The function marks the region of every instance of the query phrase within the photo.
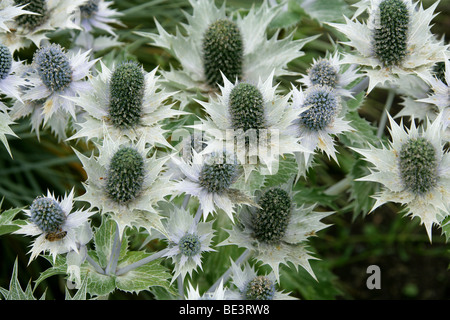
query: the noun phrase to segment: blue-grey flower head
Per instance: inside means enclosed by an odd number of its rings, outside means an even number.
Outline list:
[[[122,147],[112,157],[108,168],[106,182],[106,192],[111,199],[117,203],[121,204],[125,204],[131,200],[135,199],[139,195],[142,190],[145,176],[144,163],[143,156],[138,151],[131,147]]]
[[[180,239],[178,244],[180,252],[184,255],[188,257],[191,257],[196,255],[200,253],[201,249],[201,242],[199,237],[195,234],[186,234]]]
[[[314,86],[307,94],[304,103],[304,107],[308,107],[310,108],[300,114],[300,123],[310,130],[313,131],[317,131],[322,130],[332,122],[339,108],[339,98],[333,89],[327,86]]]
[[[279,242],[284,236],[290,220],[292,203],[289,194],[284,190],[280,188],[273,188],[268,190],[262,195],[258,201],[259,208],[257,209],[252,217],[254,236],[258,241],[271,244]]]
[[[265,276],[257,276],[248,283],[245,290],[245,298],[248,300],[272,300],[274,296],[275,292],[275,286],[274,282]]]
[[[110,82],[110,98],[109,113],[112,123],[118,128],[131,128],[139,124],[142,114],[142,107],[145,89],[145,77],[141,67],[135,62],[129,61],[131,62],[124,62],[117,66],[113,72]]]
[[[227,19],[220,19],[210,24],[203,37],[203,59],[204,71],[207,83],[211,86],[223,85],[223,80],[221,72],[229,79],[233,81],[242,77],[243,54],[243,42],[241,33],[238,27],[234,22]]]
[[[321,59],[312,65],[308,72],[308,75],[312,84],[315,85],[328,86],[332,88],[336,88],[339,80],[339,76],[338,71],[329,61],[325,59]]]
[[[31,217],[31,221],[37,226],[45,233],[53,233],[59,231],[65,220],[66,216],[58,202],[51,198],[47,197],[37,197],[32,203],[30,207]]]
[[[435,148],[427,138],[419,137],[421,138],[411,138],[403,144],[399,153],[399,168],[402,181],[405,187],[412,192],[419,195],[427,193],[436,186],[438,177],[437,168],[437,157]]]
[[[57,44],[53,44],[39,49],[34,55],[34,62],[38,75],[46,87],[52,92],[59,92],[67,88],[72,82],[72,77],[73,71],[70,64],[69,58],[63,48]]]
[[[374,42],[373,45],[374,53],[383,64],[384,66],[388,67],[401,64],[407,53],[407,46],[409,25],[410,21],[409,12],[407,6],[403,0],[383,0],[379,6],[379,10],[380,14],[379,19],[378,26],[374,31],[373,38]]]
[[[29,30],[33,30],[37,27],[41,26],[48,18],[47,13],[47,7],[46,0],[15,0],[15,5],[28,5],[24,8],[27,10],[38,14],[39,15],[26,14],[18,16],[15,19],[16,23],[20,26],[24,28]]]
[[[87,19],[92,17],[92,16],[98,12],[99,6],[99,1],[101,0],[88,0],[84,5],[80,6],[80,10],[81,14],[82,17]]]
[[[234,182],[236,177],[237,171],[237,165],[234,161],[230,161],[226,156],[220,158],[217,156],[213,156],[204,163],[200,172],[199,179],[199,184],[209,192],[212,193],[221,193],[228,189]]]
[[[0,79],[5,79],[9,74],[11,70],[12,66],[12,55],[9,49],[5,45],[1,44],[0,45]]]
[[[264,98],[261,92],[255,85],[249,83],[239,82],[231,91],[229,97],[229,113],[231,117],[231,123],[234,130],[242,129],[244,132],[250,129],[261,129],[265,128]]]

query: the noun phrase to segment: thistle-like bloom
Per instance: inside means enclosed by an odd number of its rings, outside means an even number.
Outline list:
[[[167,231],[167,237],[169,242],[168,246],[168,250],[163,257],[170,257],[175,265],[172,282],[180,275],[184,279],[187,274],[192,274],[192,272],[202,265],[201,258],[203,252],[215,251],[211,247],[214,234],[213,221],[209,222],[197,222],[192,214],[184,209],[175,207],[170,213],[168,218],[164,222],[164,226]]]
[[[308,238],[328,226],[319,221],[323,218],[329,216],[333,212],[314,212],[314,205],[308,207],[304,205],[298,207],[295,202],[295,194],[292,190],[292,181],[281,186],[258,192],[256,196],[258,207],[245,206],[238,215],[238,221],[231,230],[227,230],[229,237],[218,245],[235,245],[249,249],[253,258],[270,266],[279,282],[279,265],[291,263],[297,268],[302,265],[315,279],[315,276],[308,260],[317,259],[309,254],[306,243]]]
[[[295,298],[286,293],[277,290],[277,283],[275,275],[272,271],[269,275],[259,276],[258,275],[254,268],[247,263],[244,264],[243,270],[233,261],[231,261],[232,267],[232,283],[236,288],[238,290],[227,290],[225,297],[228,300],[294,300]]]
[[[165,234],[156,207],[156,203],[172,192],[172,184],[169,179],[160,175],[167,158],[147,157],[150,149],[145,147],[145,141],[141,139],[135,143],[128,142],[118,143],[107,134],[102,145],[96,145],[100,153],[96,158],[93,153],[89,158],[75,150],[88,177],[84,184],[86,191],[78,200],[89,202],[92,207],[97,207],[104,214],[108,214],[117,222],[121,237],[125,228],[137,226],[146,228],[149,232],[153,228]]]
[[[300,145],[308,152],[296,153],[296,157],[299,169],[299,176],[303,175],[311,164],[312,159],[311,155],[317,148],[332,158],[337,162],[336,151],[334,145],[333,136],[354,129],[343,118],[344,111],[341,104],[341,98],[334,89],[328,86],[315,85],[304,92],[301,88],[299,90],[293,86],[292,93],[292,108],[296,110],[297,114],[297,118],[292,123],[290,127],[294,135],[301,138]]]
[[[96,60],[88,61],[89,51],[70,55],[59,45],[55,44],[51,44],[42,48],[35,52],[31,71],[28,75],[29,84],[24,88],[22,98],[24,102],[13,107],[13,113],[18,113],[17,117],[32,113],[37,113],[36,118],[45,126],[52,116],[58,113],[59,110],[75,119],[77,110],[75,104],[71,99],[76,96],[81,92],[90,90],[90,84],[85,80],[90,74],[91,67],[95,64]]]
[[[223,285],[223,281],[221,281],[219,285],[217,287],[214,292],[206,292],[201,295],[198,288],[194,288],[192,284],[190,283],[189,282],[189,287],[187,289],[186,300],[225,300],[225,297],[227,294],[228,289],[224,288]]]
[[[92,236],[92,232],[88,220],[95,212],[86,210],[77,210],[72,212],[73,207],[74,189],[68,195],[66,194],[61,200],[57,199],[49,190],[46,196],[38,196],[32,203],[28,209],[23,210],[28,218],[25,225],[21,225],[19,230],[13,233],[24,234],[30,236],[37,237],[32,244],[30,262],[36,258],[42,252],[49,252],[55,261],[57,254],[63,254],[72,251],[78,252],[80,246],[84,245],[89,242]]]
[[[33,43],[39,48],[42,40],[47,39],[46,34],[57,29],[79,29],[80,27],[73,23],[75,10],[88,0],[35,0],[31,1],[25,0],[2,0],[3,3],[10,7],[14,5],[26,5],[25,9],[32,14],[22,14],[5,23],[10,32],[3,32],[0,29],[0,41],[9,47],[13,53],[22,48],[28,47]]]
[[[372,181],[380,183],[384,186],[383,190],[375,196],[376,202],[371,211],[388,202],[395,202],[407,206],[407,212],[412,218],[419,217],[426,230],[431,241],[432,228],[433,224],[439,225],[443,218],[450,213],[449,203],[450,195],[450,154],[443,151],[444,142],[442,138],[442,113],[432,123],[426,121],[426,130],[422,127],[416,127],[412,121],[410,129],[405,130],[401,121],[399,126],[389,114],[391,141],[388,148],[384,147],[379,149],[372,146],[368,149],[353,149],[364,156],[366,160],[375,166],[371,170],[371,174],[357,180],[366,181]]]
[[[221,94],[216,99],[211,98],[209,102],[198,101],[204,108],[208,116],[206,119],[202,119],[202,124],[192,126],[198,129],[203,130],[207,136],[213,136],[204,152],[226,148],[228,152],[235,153],[244,170],[246,180],[252,171],[259,169],[264,173],[273,174],[276,163],[280,156],[306,151],[299,143],[300,137],[292,134],[289,127],[297,117],[297,111],[289,106],[290,94],[282,96],[276,94],[277,85],[273,87],[273,72],[268,78],[263,81],[260,79],[257,85],[246,82],[237,82],[233,84],[224,76],[224,87],[220,86]],[[236,146],[234,142],[235,137],[238,141]]]
[[[28,14],[37,14],[30,11],[25,10],[24,8],[27,4],[19,5],[15,4],[13,1],[7,0],[3,0],[0,4],[0,32],[12,32],[9,28],[6,23],[14,21],[15,18],[21,15]]]
[[[352,94],[346,87],[355,80],[359,78],[355,65],[351,65],[344,69],[342,61],[339,58],[339,51],[327,58],[313,59],[313,62],[307,72],[299,81],[308,87],[311,87],[315,85],[327,86],[332,88],[341,96],[352,98]]]
[[[142,36],[151,38],[154,45],[168,50],[181,64],[181,70],[172,70],[162,73],[167,82],[168,87],[174,90],[183,89],[182,105],[190,101],[190,95],[186,91],[196,92],[200,89],[203,95],[211,91],[216,91],[219,85],[223,85],[221,72],[233,82],[237,79],[250,82],[257,82],[259,78],[266,79],[274,69],[276,76],[291,74],[286,68],[287,64],[294,59],[304,54],[301,50],[304,44],[312,40],[313,38],[293,40],[293,33],[283,39],[279,39],[279,32],[275,32],[272,38],[267,39],[266,31],[269,24],[281,10],[281,6],[270,8],[265,0],[259,9],[252,8],[244,18],[238,14],[235,18],[227,16],[225,5],[218,9],[212,0],[190,0],[193,10],[193,15],[186,15],[188,23],[182,25],[186,32],[184,36],[178,29],[176,35],[171,35],[156,21],[159,34],[137,32]]]
[[[234,219],[235,205],[244,204],[254,204],[252,200],[245,194],[233,186],[241,173],[239,166],[235,158],[231,155],[221,152],[216,152],[205,154],[198,153],[192,149],[192,157],[190,161],[186,161],[180,158],[172,157],[173,164],[179,168],[182,173],[182,177],[175,184],[175,190],[180,194],[185,193],[198,198],[203,213],[204,221],[210,213],[217,212],[217,208],[223,210],[233,222]]]
[[[439,1],[436,2],[426,10],[417,3],[413,4],[412,0],[370,0],[369,19],[366,23],[346,18],[346,24],[329,24],[346,35],[349,41],[343,43],[357,50],[344,56],[343,62],[362,65],[362,71],[370,78],[368,93],[377,85],[385,85],[389,82],[394,82],[400,77],[407,74],[414,74],[429,78],[432,67],[436,62],[445,60],[445,52],[448,46],[444,45],[441,40],[437,40],[431,32],[431,21],[435,16],[434,12]],[[362,8],[367,7],[362,4]]]
[[[173,95],[160,89],[159,77],[155,75],[157,68],[148,73],[137,62],[122,62],[111,70],[100,61],[101,71],[89,80],[93,90],[80,92],[79,96],[71,99],[86,112],[85,122],[78,123],[79,128],[77,133],[69,139],[86,137],[87,140],[94,139],[103,139],[105,135],[104,128],[106,128],[109,135],[117,142],[134,141],[141,139],[146,143],[153,145],[159,144],[171,148],[164,136],[166,131],[161,128],[160,122],[165,119],[186,113],[171,109],[173,105],[165,102]]]
[[[89,33],[96,29],[103,30],[107,32],[112,36],[116,36],[114,29],[110,24],[122,24],[116,18],[123,14],[119,12],[115,9],[109,7],[113,4],[113,2],[101,0],[87,0],[87,2],[79,7],[76,13],[75,18],[76,16],[75,23],[81,26],[85,32]]]

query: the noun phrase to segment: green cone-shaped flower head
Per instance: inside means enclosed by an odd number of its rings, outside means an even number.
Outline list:
[[[199,184],[209,192],[212,193],[221,193],[228,189],[233,184],[236,177],[237,171],[237,164],[225,159],[225,155],[221,160],[218,155],[214,155],[204,163],[200,172],[199,179]]]
[[[33,12],[39,15],[26,14],[18,16],[15,19],[16,23],[20,26],[26,29],[31,30],[35,29],[37,27],[41,26],[47,19],[47,9],[46,0],[15,0],[16,5],[26,5],[25,10]]]
[[[409,23],[410,22],[409,13],[407,6],[403,0],[383,0],[379,6],[379,26],[374,30],[373,39],[374,40],[373,47],[375,54],[382,63],[387,67],[400,64],[404,59],[407,53],[407,47]]]
[[[242,74],[243,56],[243,42],[241,33],[238,27],[234,22],[227,19],[220,19],[210,24],[204,35],[202,47],[203,47],[203,61],[205,77],[208,84],[213,87],[218,85],[223,85],[223,81],[221,72],[229,79],[233,81],[241,78]]]
[[[0,45],[0,79],[5,79],[9,74],[11,70],[12,66],[12,55],[9,49],[5,45],[1,44]]]
[[[238,84],[231,90],[229,98],[229,110],[232,126],[234,130],[241,129],[245,132],[249,129],[263,129],[265,126],[264,99],[262,94],[258,88],[251,84],[242,82]]]
[[[131,128],[139,124],[142,113],[142,107],[145,90],[145,77],[141,68],[136,62],[124,62],[116,67],[111,77],[110,84],[110,99],[109,112],[112,123],[119,128]]]
[[[403,144],[399,154],[399,163],[400,173],[404,186],[415,194],[424,194],[426,193],[436,186],[438,174],[437,173],[437,164],[436,151],[433,145],[426,138],[420,137],[418,138],[412,138]]]
[[[114,201],[121,204],[125,204],[131,200],[135,199],[139,195],[142,190],[145,175],[144,168],[144,160],[142,155],[136,150],[130,147],[122,147],[115,153],[111,159],[108,170],[107,177],[106,191],[110,198]]]
[[[258,241],[268,243],[278,243],[284,236],[290,220],[292,203],[289,195],[285,190],[278,188],[273,188],[266,191],[260,198],[258,202],[259,208],[252,217],[253,221],[254,236]]]

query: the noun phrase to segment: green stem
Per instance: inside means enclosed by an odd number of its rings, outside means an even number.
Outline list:
[[[119,227],[116,222],[116,231],[113,246],[112,246],[110,258],[107,266],[105,270],[105,274],[110,274],[110,272],[115,272],[116,270],[115,269],[117,265],[118,258],[120,251],[121,243],[119,235]]]
[[[146,264],[152,261],[162,257],[163,255],[167,253],[168,249],[166,248],[155,253],[150,256],[149,256],[138,261],[121,268],[116,271],[116,275],[119,276],[124,274],[128,272]]]
[[[377,133],[377,137],[380,138],[383,134],[385,127],[387,119],[387,116],[392,106],[394,99],[395,95],[395,91],[391,89],[389,91],[385,106],[384,111],[381,116],[381,117]]]

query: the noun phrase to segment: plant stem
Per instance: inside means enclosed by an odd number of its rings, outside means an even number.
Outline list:
[[[188,205],[191,195],[187,194],[188,195],[185,195],[182,206],[185,210],[186,209]]]
[[[202,209],[200,204],[195,215],[194,220],[195,224],[198,224],[199,220],[200,221],[202,214]]]
[[[232,268],[230,267],[216,282],[212,285],[208,291],[209,292],[211,293],[215,291],[222,281],[224,284],[230,277],[232,272]],[[247,260],[250,256],[251,251],[248,249],[247,248],[235,262],[235,264],[239,266],[242,263]]]
[[[395,95],[395,91],[391,89],[389,91],[384,110],[381,116],[381,117],[377,133],[377,137],[380,138],[383,134],[385,127],[387,119],[387,115],[389,112],[392,106]]]
[[[344,178],[340,181],[336,183],[324,191],[325,194],[330,195],[338,195],[340,194],[350,187],[350,180],[347,176],[346,178]]]
[[[105,270],[104,270],[100,267],[101,266],[96,263],[98,262],[96,262],[90,257],[88,253],[86,253],[86,260],[93,266],[97,273],[101,274],[105,274]]]
[[[124,274],[130,271],[146,264],[163,256],[168,250],[167,248],[166,248],[155,253],[150,256],[149,256],[138,261],[128,265],[116,271],[116,275],[119,276]]]
[[[121,242],[119,238],[119,228],[116,222],[116,229],[114,241],[111,251],[111,253],[109,261],[107,266],[105,270],[105,274],[109,275],[111,271],[114,272],[116,267],[118,258],[117,251],[119,251],[120,253]],[[116,249],[119,248],[118,250]]]
[[[369,79],[370,78],[366,77],[362,80],[351,89],[352,94],[355,96],[366,89],[368,87],[369,81]]]

